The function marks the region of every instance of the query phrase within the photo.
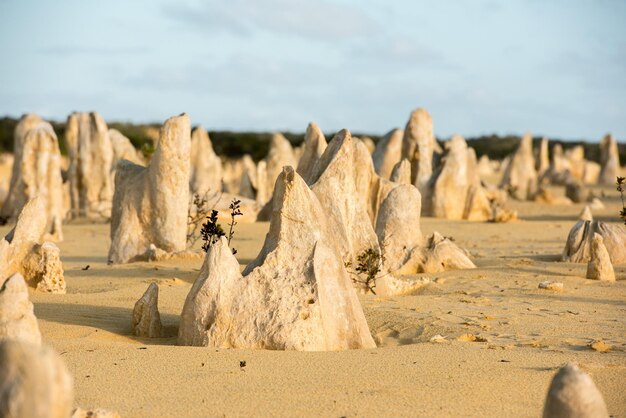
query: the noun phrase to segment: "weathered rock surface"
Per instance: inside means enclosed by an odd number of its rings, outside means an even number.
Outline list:
[[[272,195],[273,191],[273,187],[279,174],[280,174],[284,166],[296,166],[296,161],[292,146],[288,140],[280,133],[275,133],[272,137],[268,154],[264,160],[266,163],[266,168],[265,185],[267,195],[265,201],[261,201],[257,198],[258,203],[263,204],[267,202]]]
[[[421,272],[428,273],[432,273],[452,270],[469,269],[476,268],[475,264],[470,259],[466,251],[461,249],[447,237],[443,236],[437,232],[428,237],[424,251],[424,259]]]
[[[21,271],[27,279],[28,285],[42,292],[64,294],[66,293],[66,283],[64,279],[64,272],[62,263],[60,257],[60,249],[53,243],[47,241],[40,245],[38,244],[34,245],[23,261]]]
[[[548,142],[549,142],[547,137],[543,137],[541,141],[538,149],[535,168],[536,168],[538,178],[541,179],[548,170],[550,166],[549,151]]]
[[[186,299],[181,318],[178,339],[178,344],[221,347],[316,351],[375,347],[357,297],[341,257],[334,232],[317,198],[290,166],[286,167],[276,181],[270,229],[260,254],[247,266],[242,275],[239,271],[239,264],[228,247],[225,237],[209,248],[199,276]]]
[[[430,115],[426,109],[417,109],[412,113],[404,131],[401,158],[406,158],[411,162],[412,168],[412,184],[416,185],[422,194],[422,199],[429,199],[429,196],[425,195],[425,187],[431,176],[433,171],[432,161],[436,143],[433,130],[433,123]]]
[[[21,274],[15,273],[5,280],[0,288],[0,340],[11,339],[18,340],[37,345],[41,344],[41,336],[36,318],[34,314],[33,306],[29,299],[28,289],[24,280]],[[0,373],[3,368],[0,366]]]
[[[158,285],[155,283],[151,283],[146,291],[140,299],[136,303],[133,310],[132,325],[133,334],[141,337],[158,338],[162,336],[162,326],[160,316],[158,309]]]
[[[563,261],[579,263],[588,262],[591,258],[591,249],[595,233],[599,234],[602,238],[612,264],[619,264],[626,263],[626,230],[622,225],[605,223],[600,221],[580,220],[570,230],[562,256]]]
[[[372,156],[376,173],[381,177],[385,179],[390,179],[393,169],[402,159],[402,151],[404,131],[400,129],[394,129],[386,134],[377,144]]]
[[[538,180],[532,148],[532,134],[525,134],[504,173],[500,186],[508,190],[510,195],[519,200],[531,200],[537,189]]]
[[[71,210],[71,217],[108,218],[111,213],[111,204],[113,193],[113,186],[111,175],[113,156],[113,151],[106,123],[97,112],[79,112],[72,114],[68,117],[65,134],[70,160],[68,171],[68,176],[70,184]]]
[[[0,416],[14,418],[69,418],[72,412],[73,394],[73,380],[59,355],[49,348],[41,347],[22,341],[6,340],[0,342],[0,398]]]
[[[595,385],[590,376],[582,371],[574,364],[568,363],[559,370],[554,377],[548,390],[543,413],[543,418],[608,418],[609,415],[602,395]]]
[[[600,143],[601,153],[601,171],[599,177],[599,182],[603,184],[614,184],[616,181],[616,177],[620,175],[621,171],[618,146],[617,142],[611,134],[607,134]]]
[[[587,271],[586,278],[589,279],[605,281],[615,281],[615,273],[607,250],[604,245],[602,236],[596,233],[594,233],[591,245],[591,258],[587,266]]]
[[[441,165],[431,178],[427,187],[431,190],[427,193],[431,196],[430,212],[424,212],[435,217],[458,220],[463,219],[478,221],[485,221],[490,219],[492,215],[491,204],[482,187],[476,166],[477,166],[476,156],[474,150],[468,147],[464,139],[458,135],[454,135],[445,145],[446,152]]]
[[[63,238],[61,225],[65,215],[61,170],[61,156],[57,138],[52,127],[49,123],[41,121],[27,129],[23,126],[19,127],[20,134],[16,134],[15,146],[22,147],[14,153],[20,158],[15,160],[13,173],[16,177],[11,177],[11,186],[7,200],[2,209],[2,217],[16,219],[28,201],[38,196],[44,201],[44,216],[47,222],[46,231],[48,238],[59,241]]]
[[[65,289],[62,266],[59,256],[58,247],[52,243],[44,242],[42,246],[39,243],[46,227],[46,222],[43,199],[37,197],[26,204],[19,216],[15,227],[5,238],[0,240],[0,278],[7,277],[17,272],[21,273],[29,284],[41,290],[57,293],[64,293]]]
[[[202,126],[199,126],[191,132],[191,142],[190,155],[191,159],[190,174],[190,190],[192,194],[198,194],[202,196],[210,192],[222,192],[222,164],[220,159],[214,151],[211,141],[207,132]]]
[[[327,147],[327,142],[319,126],[312,121],[307,127],[305,136],[303,153],[298,163],[297,172],[307,183],[310,177],[314,174],[314,169],[315,165]]]
[[[126,160],[141,165],[145,165],[146,162],[142,154],[134,147],[129,139],[116,129],[109,129],[109,136],[113,152],[111,167],[111,176],[112,184],[114,184],[115,175],[117,168],[117,164],[122,160]]]
[[[399,162],[395,165],[393,169],[390,177],[390,181],[399,184],[411,184],[411,165],[407,159],[403,159],[403,160]]]
[[[186,113],[167,120],[162,128],[159,143],[150,163],[146,168],[123,160],[118,166],[115,182],[115,191],[111,225],[111,244],[109,252],[109,261],[113,263],[124,263],[130,261],[135,257],[144,254],[151,244],[167,252],[184,251],[186,246],[187,219],[189,196],[190,148],[190,121]]]

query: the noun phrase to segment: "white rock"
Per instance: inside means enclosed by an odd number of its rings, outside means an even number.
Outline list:
[[[531,200],[537,190],[538,180],[532,148],[532,135],[528,133],[523,136],[518,148],[512,158],[504,173],[500,186],[508,190],[511,196],[519,200]]]
[[[41,345],[41,336],[36,318],[33,310],[33,306],[29,299],[28,289],[23,277],[18,272],[6,279],[0,288],[0,340],[10,339],[14,339],[37,345]]]
[[[111,166],[111,181],[113,185],[117,168],[117,164],[122,160],[126,160],[141,165],[145,165],[146,163],[145,159],[141,153],[134,147],[129,139],[116,129],[109,129],[109,136],[112,148],[113,154]]]
[[[65,134],[70,162],[68,170],[68,175],[70,184],[71,212],[71,217],[108,218],[111,213],[111,204],[113,193],[113,186],[111,175],[113,156],[113,151],[106,123],[97,112],[77,112],[70,115],[67,121]]]
[[[466,251],[462,250],[453,242],[448,238],[443,236],[435,231],[432,235],[428,237],[424,250],[424,260],[422,268],[422,272],[427,273],[433,273],[451,270],[468,269],[476,268],[475,264],[470,259]]]
[[[335,241],[335,235],[317,198],[290,166],[285,168],[276,182],[270,228],[260,254],[247,266],[242,275],[239,271],[239,264],[231,252],[224,237],[209,249],[199,276],[186,299],[181,318],[178,339],[178,344],[220,347],[317,351],[375,347],[353,286],[345,268]]]
[[[587,266],[587,271],[586,278],[590,279],[606,281],[615,281],[615,273],[607,250],[604,245],[602,236],[596,233],[594,233],[591,245],[591,258]]]
[[[431,116],[426,109],[416,109],[411,115],[404,131],[401,158],[406,158],[411,162],[412,168],[412,183],[418,187],[423,198],[430,198],[425,193],[424,187],[430,178],[433,170],[432,161],[436,143],[433,130],[433,124]]]
[[[543,281],[538,284],[538,288],[540,289],[556,291],[563,291],[565,285],[561,282],[553,281],[548,280],[550,281]]]
[[[618,146],[617,142],[613,136],[609,134],[607,134],[600,143],[601,153],[601,171],[599,177],[599,182],[603,184],[615,184],[617,175],[620,175],[621,169]]]
[[[63,238],[61,225],[66,213],[63,200],[63,191],[61,171],[61,156],[57,138],[52,127],[49,123],[41,121],[27,129],[23,126],[19,127],[20,134],[16,134],[15,145],[22,148],[15,151],[19,159],[15,159],[13,175],[8,197],[2,209],[2,216],[9,218],[16,218],[29,200],[38,197],[44,202],[44,215],[47,223],[46,232],[49,238],[60,242]]]
[[[315,165],[327,147],[327,142],[319,126],[312,121],[307,127],[306,134],[305,133],[303,153],[299,161],[297,168],[297,172],[307,183],[312,175],[314,175],[314,169]]]
[[[411,167],[410,163],[407,159],[403,159],[403,160],[399,162],[394,166],[390,177],[390,181],[399,184],[411,184]]]
[[[202,196],[208,192],[222,192],[222,164],[220,159],[215,153],[211,141],[207,132],[202,126],[199,126],[191,132],[191,148],[190,155],[191,159],[190,174],[190,189],[192,194],[198,194]]]
[[[542,178],[543,176],[548,170],[550,166],[549,153],[548,151],[549,147],[549,142],[547,137],[543,137],[541,141],[538,149],[535,168],[536,168],[538,178]]]
[[[602,238],[612,264],[619,264],[626,263],[626,230],[622,225],[605,223],[600,221],[580,220],[572,227],[569,233],[562,256],[563,261],[578,263],[587,262],[591,259],[591,250],[593,239],[595,233],[599,234]]]
[[[69,418],[72,412],[73,394],[73,380],[59,355],[49,348],[41,347],[22,341],[6,340],[0,342],[0,398],[0,416],[14,418]]]
[[[162,326],[160,316],[158,309],[158,287],[156,283],[151,283],[146,291],[140,299],[136,303],[133,310],[132,325],[133,334],[141,337],[158,338],[162,336]]]
[[[280,133],[275,133],[272,137],[268,154],[265,159],[266,165],[266,191],[268,200],[262,202],[257,199],[258,203],[266,203],[272,195],[273,191],[273,186],[278,176],[281,172],[284,166],[296,166],[295,156],[290,142]]]
[[[603,398],[590,376],[585,373],[572,363],[568,363],[559,370],[554,377],[548,390],[543,413],[543,418],[608,418],[609,415]]]
[[[385,135],[377,144],[372,156],[375,169],[378,175],[385,179],[390,179],[393,169],[401,160],[404,131],[399,129],[394,129]]]
[[[146,168],[123,160],[118,166],[115,183],[114,203],[111,221],[111,243],[108,260],[113,263],[125,263],[145,253],[151,244],[167,252],[176,252],[185,250],[186,246],[187,219],[189,196],[190,146],[190,121],[186,113],[167,120],[162,128],[159,143],[150,163]]]

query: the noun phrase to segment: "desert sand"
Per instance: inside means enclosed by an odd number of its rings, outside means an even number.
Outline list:
[[[75,381],[75,404],[84,407],[101,407],[119,412],[122,417],[275,416],[541,416],[547,388],[556,370],[566,362],[575,362],[591,376],[603,395],[611,416],[626,416],[626,266],[615,265],[615,284],[585,279],[587,265],[559,262],[566,237],[584,205],[557,206],[527,202],[511,202],[512,208],[519,211],[520,220],[512,223],[478,223],[422,217],[423,234],[439,231],[452,236],[461,247],[468,248],[478,269],[419,275],[432,281],[412,296],[386,297],[359,295],[377,349],[334,352],[304,352],[226,349],[176,346],[176,336],[183,302],[202,265],[200,260],[175,260],[108,265],[109,224],[75,221],[64,225],[65,240],[60,243],[68,294],[31,293],[43,341],[60,353]],[[151,282],[159,284],[159,306],[165,337],[153,339],[135,337],[131,330],[132,308]],[[258,254],[270,223],[239,224],[233,244],[242,269]],[[595,193],[606,192],[605,209],[593,212],[596,219],[617,223],[618,196],[611,186],[593,186]],[[563,292],[537,289],[541,281],[563,282]],[[11,228],[5,225],[0,231],[3,235]]]

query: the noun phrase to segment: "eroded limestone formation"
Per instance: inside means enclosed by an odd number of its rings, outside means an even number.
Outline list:
[[[145,254],[151,244],[167,252],[184,251],[186,246],[187,219],[189,196],[190,149],[190,120],[185,114],[168,119],[162,127],[159,143],[150,163],[146,168],[123,160],[118,166],[115,182],[115,191],[111,225],[111,244],[109,252],[109,262],[122,263],[130,261],[135,257]]]
[[[39,290],[54,293],[65,293],[65,285],[58,247],[50,242],[40,243],[46,229],[46,222],[44,200],[38,196],[26,204],[19,216],[15,227],[5,238],[0,240],[0,279],[8,277],[17,272],[23,275],[29,285]]]
[[[134,147],[129,139],[116,129],[109,129],[109,136],[113,152],[111,167],[111,174],[112,184],[114,184],[115,175],[118,163],[122,160],[127,160],[136,164],[145,165],[146,162],[142,154]]]
[[[403,159],[403,160],[399,162],[394,166],[390,177],[390,181],[399,184],[411,184],[411,165],[407,159]]]
[[[607,250],[604,245],[602,236],[596,233],[594,233],[591,245],[591,255],[587,267],[587,271],[586,278],[590,279],[606,281],[615,281],[615,273]]]
[[[532,147],[532,135],[527,132],[523,137],[516,151],[512,157],[504,173],[500,186],[508,191],[510,195],[519,200],[531,200],[536,192],[538,181]]]
[[[15,418],[67,418],[71,416],[73,407],[73,380],[62,360],[52,349],[15,340],[0,341],[0,398],[0,416]]]
[[[406,158],[411,162],[412,168],[412,184],[416,185],[422,194],[422,197],[427,199],[430,197],[425,194],[425,186],[432,174],[433,170],[432,162],[436,144],[433,128],[432,118],[426,109],[417,109],[412,113],[404,131],[402,146],[401,158]]]
[[[280,133],[275,133],[272,137],[268,154],[264,160],[266,163],[266,174],[265,181],[267,193],[266,200],[262,202],[257,199],[258,203],[266,203],[272,195],[273,190],[272,188],[278,176],[281,172],[284,166],[296,166],[296,161],[292,146],[288,140]],[[263,179],[259,179],[261,182]]]
[[[270,227],[263,248],[257,258],[246,267],[243,274],[224,237],[209,249],[201,271],[187,298],[182,312],[178,338],[178,344],[220,347],[317,351],[375,347],[353,286],[344,266],[332,227],[327,221],[328,217],[318,199],[291,167],[286,167],[276,181]]]
[[[305,135],[303,153],[298,163],[297,169],[297,173],[307,182],[312,175],[315,165],[323,153],[327,146],[327,142],[319,126],[312,121],[307,127]]]
[[[599,234],[602,238],[612,264],[619,264],[626,263],[626,230],[623,225],[615,224],[610,224],[598,221],[586,220],[579,220],[570,230],[562,256],[563,261],[578,263],[588,262],[591,258],[592,247],[595,234]]]
[[[543,137],[539,145],[536,158],[536,166],[535,166],[537,173],[538,178],[541,179],[548,170],[550,166],[549,154],[548,150],[549,150],[548,137]]]
[[[68,117],[65,134],[70,161],[68,171],[68,175],[70,186],[71,208],[71,215],[74,219],[78,217],[99,218],[109,218],[111,211],[111,204],[113,193],[113,185],[111,175],[113,156],[113,150],[107,126],[102,117],[97,112],[79,112],[72,114]]]
[[[568,363],[559,370],[554,377],[549,387],[545,402],[543,414],[543,418],[608,418],[609,416],[607,408],[602,395],[589,375],[582,371],[574,364]]]
[[[619,153],[617,141],[615,139],[611,134],[607,134],[600,143],[601,153],[601,171],[599,177],[599,182],[603,184],[614,184],[617,176],[621,175],[621,169],[619,157]]]
[[[61,225],[65,215],[63,196],[61,169],[61,156],[57,138],[52,127],[49,123],[41,121],[33,125],[27,131],[24,125],[17,129],[15,146],[22,147],[14,153],[19,159],[15,159],[13,174],[10,191],[2,210],[2,217],[16,219],[28,201],[38,196],[44,203],[44,216],[47,224],[46,228],[47,238],[59,241],[63,238]]]
[[[396,164],[402,160],[402,152],[404,131],[400,129],[394,129],[385,135],[377,144],[372,156],[376,173],[384,179],[390,179],[392,171]]]
[[[468,147],[464,139],[458,135],[454,135],[445,145],[446,152],[441,165],[435,172],[427,185],[429,189],[428,193],[431,197],[430,212],[424,213],[437,217],[456,220],[463,219],[479,221],[485,221],[490,219],[492,215],[491,204],[481,184],[477,169],[476,155],[473,149]]]
[[[12,339],[18,340],[37,345],[41,345],[41,336],[37,321],[37,319],[34,314],[33,306],[29,299],[29,295],[27,285],[20,273],[15,273],[5,280],[0,288],[0,340]],[[0,373],[3,368],[4,367],[0,367]]]
[[[190,189],[192,194],[197,194],[203,196],[210,192],[221,192],[222,188],[222,164],[220,159],[214,151],[211,141],[207,132],[202,126],[199,126],[191,132],[191,148],[190,155],[191,159],[190,178]]]
[[[158,285],[155,283],[151,283],[146,291],[140,299],[136,303],[133,310],[132,325],[133,334],[141,337],[158,338],[162,336],[162,326],[160,316],[158,309]]]

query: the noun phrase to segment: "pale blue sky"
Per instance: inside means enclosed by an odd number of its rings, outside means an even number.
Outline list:
[[[412,108],[427,107],[433,115],[437,135],[444,137],[456,132],[469,136],[487,133],[521,133],[528,130],[553,137],[599,139],[605,132],[613,132],[620,141],[626,139],[626,0],[455,0],[451,1],[335,0],[252,0],[176,1],[86,0],[64,1],[0,0],[0,114],[18,115],[29,110],[60,121],[73,110],[98,110],[107,120],[158,121],[186,110],[195,124],[201,123],[210,129],[303,131],[309,121],[314,120],[327,132],[345,127],[358,132],[382,133],[404,125]]]

